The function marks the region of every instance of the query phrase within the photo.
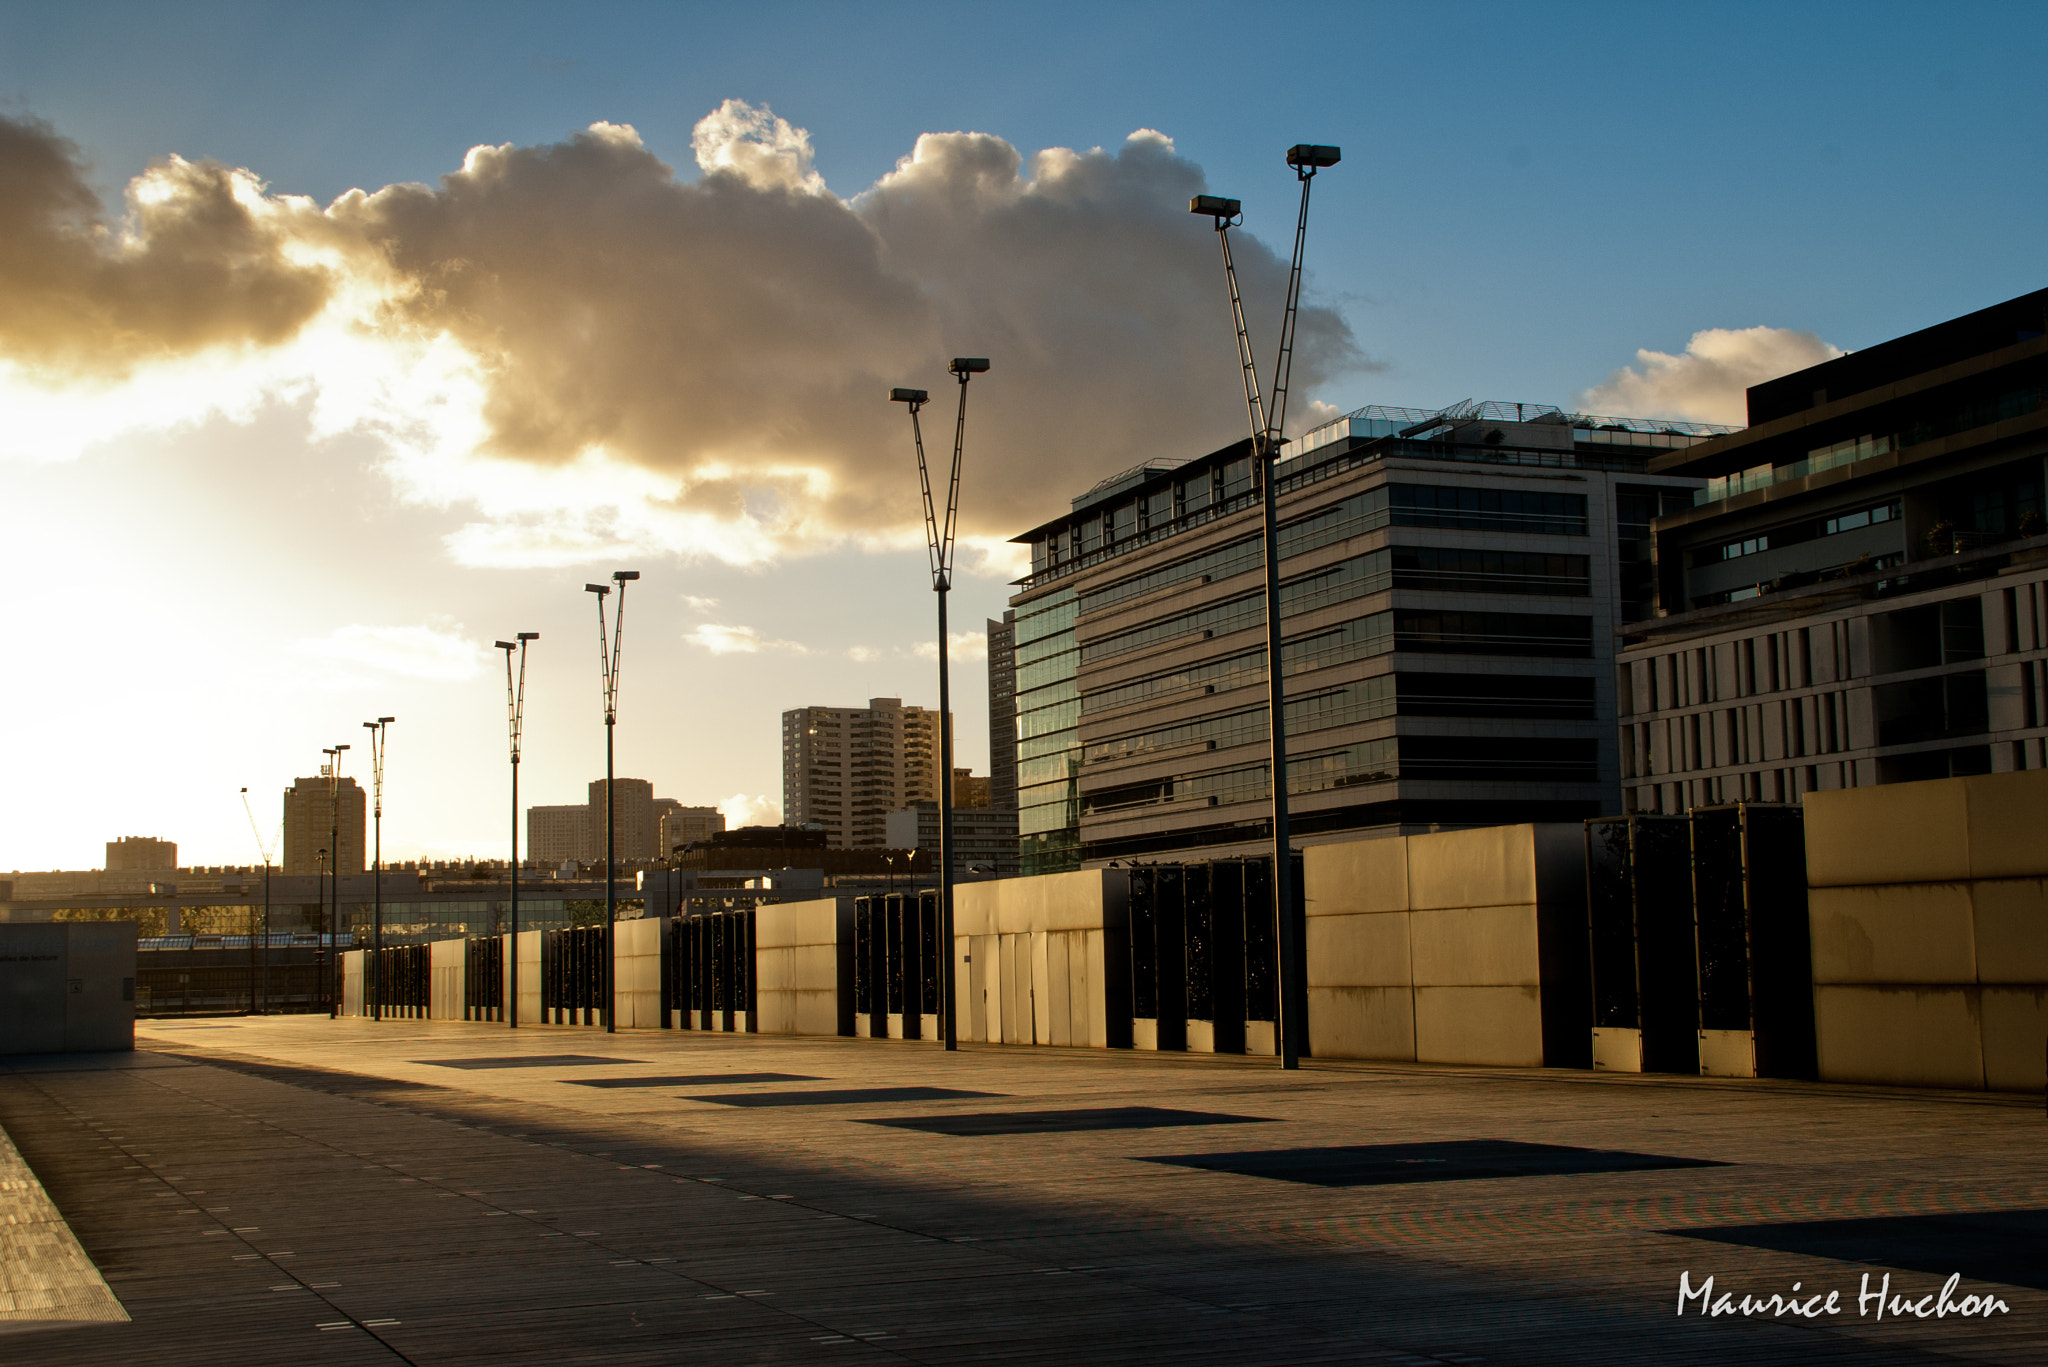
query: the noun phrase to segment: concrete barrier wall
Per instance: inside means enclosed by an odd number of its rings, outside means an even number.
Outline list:
[[[430,966],[429,1018],[463,1020],[465,1011],[467,939],[447,939],[430,942]]]
[[[1128,960],[1128,876],[1117,870],[1084,871],[956,886],[954,964],[959,1039],[969,1041],[1097,1047],[1129,1047],[1131,1040],[1130,971]]]
[[[541,965],[542,931],[522,931],[517,934],[517,1022],[522,1025],[542,1024],[542,986]],[[507,991],[508,997],[513,990],[508,973]]]
[[[133,1046],[137,927],[133,921],[14,923],[0,924],[0,1054],[131,1050]]]
[[[854,909],[852,897],[763,905],[755,912],[755,1004],[760,1034],[853,1035]]]
[[[340,1006],[338,1014],[344,1016],[360,1016],[364,1014],[364,983],[368,950],[343,951],[340,957],[342,973]]]
[[[1831,1081],[2002,1090],[2040,1090],[2048,1078],[2048,771],[2034,770],[1808,794],[1805,800],[1810,920],[1820,1078]]]
[[[619,1028],[665,1028],[671,1023],[665,1019],[661,989],[663,962],[669,924],[665,918],[646,917],[614,923],[614,988]]]
[[[1303,852],[1310,1051],[1315,1056],[1517,1066],[1590,1066],[1590,995],[1585,917],[1582,826],[1559,824],[1509,826],[1311,846]]]

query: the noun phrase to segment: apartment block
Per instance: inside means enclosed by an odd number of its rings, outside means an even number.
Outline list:
[[[336,782],[322,775],[297,778],[284,794],[282,871],[289,875],[325,872],[362,873],[366,867],[366,794],[353,777],[342,777]],[[324,862],[319,853],[334,847],[337,818],[339,829],[337,858]]]
[[[783,713],[783,808],[785,825],[816,825],[827,833],[829,848],[886,848],[886,815],[921,801],[938,801],[944,786],[941,781],[939,721],[937,711],[903,704],[899,698],[874,698],[866,708],[804,707]]]
[[[105,868],[107,872],[148,871],[167,871],[177,869],[177,847],[175,842],[143,837],[125,837],[105,843]]]
[[[1806,792],[2042,767],[2048,760],[2048,507],[2048,290],[2041,290],[1749,389],[1749,428],[1657,458],[1653,471],[1705,481],[1691,501],[1655,521],[1656,611],[1625,627],[1617,661],[1622,777],[1631,810],[1662,813],[1741,799],[1796,801]]]

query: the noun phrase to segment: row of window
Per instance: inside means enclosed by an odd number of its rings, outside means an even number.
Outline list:
[[[1592,783],[1599,778],[1598,741],[1584,738],[1545,738],[1387,737],[1290,759],[1288,766],[1289,795],[1302,795],[1362,784],[1389,782],[1401,778],[1486,782]],[[1081,795],[1080,810],[1082,817],[1107,815],[1167,805],[1222,805],[1265,800],[1270,794],[1269,766],[1257,764],[1116,786]]]
[[[1751,536],[1695,550],[1692,563],[1697,567],[1721,563],[1761,552],[1898,520],[1902,517],[1902,502],[1896,499],[1838,515],[1793,523]]]

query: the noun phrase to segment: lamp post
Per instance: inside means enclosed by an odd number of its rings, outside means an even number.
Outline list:
[[[382,979],[381,831],[381,796],[387,739],[385,730],[396,718],[386,716],[362,724],[371,732],[370,740],[373,775],[373,819],[374,841],[373,874],[373,930],[370,974],[368,980],[372,989],[374,1018],[381,1021],[383,1004]]]
[[[329,938],[330,1019],[339,1019],[342,982],[339,943],[340,922],[339,907],[339,873],[342,860],[339,839],[338,794],[342,753],[350,749],[348,744],[340,744],[330,749],[322,749],[331,762],[326,766],[330,801],[331,830],[329,868],[333,897]]]
[[[586,584],[586,590],[596,595],[600,630],[600,653],[606,735],[606,773],[604,810],[606,878],[606,914],[603,957],[603,1008],[607,1033],[616,1033],[614,965],[615,877],[614,739],[620,648],[622,643],[624,594],[627,583],[639,579],[639,571],[615,571],[611,577],[618,587],[619,603],[609,638],[607,634],[604,603],[610,589],[607,585]]]
[[[319,895],[320,918],[323,928],[327,919],[326,902],[326,878],[330,851],[324,847],[316,851],[316,889]],[[327,979],[331,1008],[334,998],[333,983],[332,944],[318,952],[319,957],[316,965]],[[321,935],[316,935],[316,939],[326,938]]]
[[[509,1028],[517,1028],[518,988],[518,920],[519,822],[518,783],[523,723],[523,696],[527,643],[540,638],[538,632],[519,632],[515,642],[496,641],[496,647],[506,652],[508,691],[508,719],[511,771],[511,847],[509,916],[510,944],[506,1006]],[[516,649],[519,659],[515,685],[513,658]]]
[[[938,885],[940,918],[939,949],[944,1045],[948,1051],[957,1049],[954,955],[954,919],[952,834],[953,747],[951,730],[948,634],[948,600],[955,539],[968,381],[973,375],[989,371],[987,358],[955,357],[947,369],[958,380],[959,394],[954,446],[943,519],[938,512],[921,437],[920,409],[930,398],[925,390],[892,388],[890,401],[905,403],[912,419],[924,515],[928,537],[928,557],[937,604],[940,750]]]
[[[241,790],[241,799],[264,862],[264,896],[262,944],[257,956],[258,964],[258,981],[263,1007],[267,1008],[269,1002],[267,982],[267,953],[269,946],[271,919],[271,877],[272,857],[262,838],[247,797],[248,789],[244,786]],[[252,1014],[264,1014],[268,1011],[255,1009],[256,989],[252,989]]]

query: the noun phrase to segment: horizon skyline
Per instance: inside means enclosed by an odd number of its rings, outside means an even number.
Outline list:
[[[1738,422],[1741,387],[2040,287],[2031,232],[2048,190],[2008,170],[2045,129],[2024,60],[2048,15],[2011,8],[1997,49],[1902,5],[1783,12],[1755,4],[1652,17],[1609,4],[1531,15],[1482,6],[1290,6],[1274,21],[1317,30],[1327,62],[1252,47],[1222,6],[995,7],[934,31],[906,58],[881,11],[783,3],[772,44],[754,17],[601,4],[581,12],[364,5],[347,16],[246,5],[0,11],[0,166],[21,190],[0,212],[0,386],[15,420],[0,436],[0,626],[20,663],[3,684],[11,782],[0,799],[0,866],[79,869],[124,831],[172,830],[188,865],[247,864],[256,849],[237,792],[280,790],[326,746],[394,714],[383,834],[393,861],[504,856],[508,759],[494,639],[534,628],[522,805],[578,792],[604,744],[584,580],[637,567],[619,713],[619,751],[664,792],[742,823],[780,808],[780,713],[891,695],[935,706],[928,571],[920,552],[911,435],[886,387],[929,384],[945,417],[944,357],[990,355],[969,416],[952,657],[958,764],[988,771],[980,622],[1003,615],[1019,534],[1118,469],[1215,450],[1244,428],[1224,285],[1210,226],[1183,211],[1197,189],[1242,197],[1248,222],[1235,238],[1260,365],[1269,361],[1296,187],[1280,153],[1303,139],[1345,149],[1314,192],[1293,431],[1369,403],[1437,409],[1471,396],[1637,416]],[[1223,99],[1186,73],[1226,71],[1260,99]],[[1402,52],[1456,53],[1449,87],[1437,65],[1383,59]]]

